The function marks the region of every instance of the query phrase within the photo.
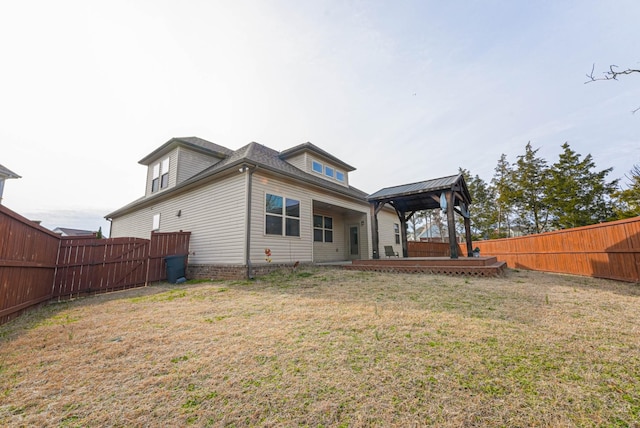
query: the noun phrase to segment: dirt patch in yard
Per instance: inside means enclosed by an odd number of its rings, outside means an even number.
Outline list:
[[[510,270],[504,278],[477,278],[373,273],[311,268],[296,272],[281,272],[250,282],[222,282],[155,286],[48,305],[0,327],[0,426],[24,426],[385,426],[637,426],[640,422],[640,286],[587,278]]]

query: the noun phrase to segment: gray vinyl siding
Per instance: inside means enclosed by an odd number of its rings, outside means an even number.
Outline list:
[[[250,257],[253,264],[262,264],[266,263],[264,251],[269,248],[272,254],[272,263],[312,262],[312,247],[311,208],[312,200],[307,190],[298,186],[294,183],[263,175],[257,172],[253,177],[252,203],[251,214],[251,252]],[[300,237],[293,237],[266,235],[265,230],[265,198],[268,193],[300,201]]]
[[[308,157],[307,153],[301,153],[301,154],[287,158],[286,161],[290,164],[305,172],[310,172],[310,162],[308,161]]]
[[[401,227],[399,218],[395,213],[389,210],[383,209],[378,214],[379,247],[380,257],[385,258],[384,246],[391,245],[398,254],[402,255],[402,244],[395,244],[395,239],[394,224],[398,224],[399,227]]]
[[[339,261],[347,259],[347,249],[346,244],[348,237],[345,233],[345,220],[343,215],[324,210],[317,210],[313,212],[313,214],[332,218],[333,224],[333,242],[313,242],[313,254],[314,262],[322,262]]]
[[[328,193],[319,188],[303,187],[296,181],[274,176],[259,169],[252,175],[251,222],[251,251],[250,258],[253,265],[266,264],[264,249],[270,248],[272,263],[317,262],[343,260],[348,260],[348,225],[359,224],[360,258],[371,258],[370,208],[368,203]],[[246,206],[248,174],[235,173],[194,189],[172,194],[170,198],[113,219],[111,229],[111,237],[131,236],[149,238],[152,228],[154,214],[160,214],[160,232],[169,232],[182,230],[191,232],[189,261],[193,264],[244,264],[246,239]],[[269,193],[300,201],[300,237],[266,235],[265,230],[265,197]],[[333,217],[333,243],[313,243],[313,205],[314,201],[334,206],[336,210],[324,208],[317,213]],[[384,239],[393,239],[393,220],[395,215],[382,210],[378,217],[381,227],[381,246]]]
[[[138,211],[124,215],[112,220],[111,224],[110,233],[110,238],[123,237],[132,237],[149,239],[152,228],[153,213],[145,209],[142,211]],[[161,217],[161,225],[163,220]]]
[[[176,178],[176,184],[179,184],[198,173],[220,161],[220,159],[182,147],[178,147],[178,162]]]
[[[246,199],[246,174],[235,174],[223,179],[212,182],[196,189],[178,194],[168,200],[157,202],[153,206],[142,208],[134,213],[118,217],[112,221],[111,237],[130,236],[149,238],[152,227],[153,215],[157,213],[161,215],[159,232],[170,232],[182,230],[191,232],[189,262],[195,264],[244,264],[244,226]]]
[[[360,238],[366,241],[361,244],[361,258],[368,258],[368,242],[372,238],[368,225],[369,205],[366,201],[359,202],[325,193],[318,189],[300,187],[300,183],[272,177],[255,172],[253,182],[252,212],[251,227],[251,259],[253,264],[266,263],[264,251],[267,247],[272,251],[272,263],[315,262],[343,260],[347,258],[346,249],[348,236],[345,236],[345,223],[344,214],[339,214],[328,211],[321,211],[326,215],[333,217],[334,225],[334,242],[330,244],[313,243],[313,200],[337,206],[358,212],[349,214],[360,221],[365,221],[365,227],[361,227]],[[301,204],[300,229],[300,237],[282,237],[265,234],[265,198],[267,193],[298,200]]]

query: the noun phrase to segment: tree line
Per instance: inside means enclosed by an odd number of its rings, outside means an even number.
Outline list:
[[[471,231],[474,240],[500,238],[540,233],[554,230],[571,228],[631,217],[640,216],[640,165],[636,165],[625,176],[626,180],[614,179],[609,181],[608,177],[614,168],[598,170],[591,154],[583,156],[572,149],[568,143],[562,144],[562,150],[556,162],[549,164],[529,142],[525,147],[524,154],[519,155],[514,163],[509,162],[506,155],[502,154],[498,160],[492,179],[488,182],[466,169],[460,168],[459,172],[463,174],[473,201],[471,208]],[[428,236],[446,236],[446,222],[438,210],[416,212],[407,227],[416,239],[421,231]],[[461,219],[457,226],[462,234],[463,226]]]

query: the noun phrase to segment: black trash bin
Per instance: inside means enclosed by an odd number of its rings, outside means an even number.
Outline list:
[[[174,255],[165,257],[167,278],[167,282],[175,284],[179,278],[185,277],[185,261],[186,255]]]

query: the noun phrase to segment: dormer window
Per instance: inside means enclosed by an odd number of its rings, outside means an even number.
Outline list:
[[[323,170],[323,165],[320,163],[316,161],[312,161],[312,167],[313,171],[318,173],[322,174]]]
[[[345,176],[344,178],[344,173],[340,172],[341,171],[336,171],[336,179],[341,182],[344,182]]]
[[[169,158],[167,158],[162,161],[161,166],[161,173],[160,188],[164,188],[168,187],[169,181]]]
[[[158,191],[161,187],[163,189],[168,187],[169,181],[169,158],[166,158],[153,166],[153,171],[151,187],[151,191],[154,192]]]
[[[334,176],[334,169],[328,166],[325,166],[325,175],[328,177],[333,178]]]

